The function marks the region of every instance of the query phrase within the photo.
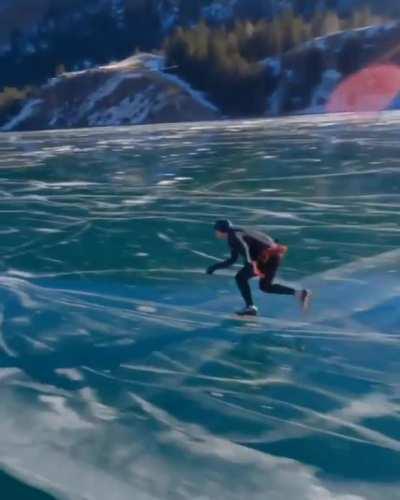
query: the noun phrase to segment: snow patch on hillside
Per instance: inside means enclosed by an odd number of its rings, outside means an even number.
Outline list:
[[[119,124],[139,124],[144,122],[149,115],[152,109],[152,99],[151,94],[154,89],[150,86],[146,90],[133,96],[126,97],[114,106],[94,113],[89,118],[89,126],[103,126]]]
[[[206,19],[213,22],[218,23],[222,23],[228,21],[234,17],[234,7],[236,3],[236,0],[232,0],[227,3],[218,2],[214,2],[207,6],[202,8],[202,16]]]
[[[124,73],[117,73],[108,80],[101,86],[97,89],[80,109],[80,116],[82,117],[91,112],[95,110],[97,104],[103,99],[115,92],[120,85],[124,80],[140,77],[141,75],[128,74]]]
[[[218,111],[217,107],[210,103],[202,92],[194,90],[190,85],[190,84],[175,75],[165,72],[165,58],[161,56],[157,56],[152,54],[138,54],[136,55],[121,61],[98,68],[106,71],[111,69],[128,70],[136,69],[137,72],[140,69],[159,73],[163,78],[177,85],[182,89],[189,93],[192,98],[206,107],[214,111]],[[141,76],[141,73],[126,73],[125,77]],[[112,85],[110,82],[110,88]]]
[[[328,69],[323,73],[322,77],[321,82],[316,88],[313,94],[310,106],[303,112],[308,113],[321,113],[325,112],[325,107],[333,91],[342,79],[342,74],[334,69]]]
[[[41,99],[31,99],[25,104],[18,114],[5,125],[0,130],[6,131],[10,131],[14,129],[21,123],[27,119],[28,117],[32,115],[36,107],[42,102]]]
[[[208,108],[213,111],[218,111],[218,108],[208,100],[202,92],[194,90],[188,83],[176,76],[171,74],[163,73],[163,76],[171,82],[176,84],[190,94],[192,98],[204,106]]]

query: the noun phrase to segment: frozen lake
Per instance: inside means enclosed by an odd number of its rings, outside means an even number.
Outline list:
[[[49,497],[102,500],[313,500],[400,499],[400,114],[390,113],[374,117],[311,117],[269,121],[231,122],[0,135],[0,442],[3,492],[15,486],[10,477],[18,477],[24,484],[13,500]],[[227,255],[225,244],[213,239],[212,222],[222,217],[264,230],[290,247],[279,277],[286,283],[307,285],[314,290],[313,310],[305,317],[291,298],[261,295],[254,282],[254,294],[262,315],[256,322],[235,321],[231,313],[242,304],[233,279],[235,268],[206,277],[204,268]]]

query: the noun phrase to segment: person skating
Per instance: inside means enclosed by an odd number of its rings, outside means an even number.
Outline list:
[[[287,247],[276,241],[268,235],[263,233],[233,226],[229,220],[218,220],[214,225],[215,234],[218,239],[226,240],[230,248],[231,256],[226,260],[215,264],[207,268],[207,274],[212,274],[218,270],[232,266],[237,260],[239,256],[243,257],[245,265],[236,275],[235,279],[240,292],[245,302],[245,308],[236,313],[242,317],[246,315],[257,316],[258,310],[253,301],[249,280],[258,276],[260,289],[266,293],[296,296],[299,300],[303,311],[308,309],[311,296],[311,292],[305,289],[297,290],[274,282],[275,276],[283,257],[287,251]]]

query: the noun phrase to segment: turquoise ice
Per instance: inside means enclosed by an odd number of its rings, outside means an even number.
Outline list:
[[[2,134],[0,140],[0,459],[2,470],[26,483],[25,499],[34,485],[57,498],[186,500],[399,499],[400,443],[400,249],[400,114],[390,113],[377,116],[334,116],[261,121],[208,123],[165,126]],[[304,316],[293,299],[260,294],[254,282],[254,296],[262,314],[256,321],[236,321],[231,313],[242,304],[233,279],[235,268],[206,277],[205,267],[226,255],[225,243],[213,239],[212,222],[221,217],[265,230],[290,247],[279,277],[285,282],[314,289],[313,309]]]

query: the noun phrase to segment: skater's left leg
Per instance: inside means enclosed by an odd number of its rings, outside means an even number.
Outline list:
[[[281,260],[278,256],[272,256],[263,266],[262,271],[264,275],[260,280],[259,285],[260,288],[263,292],[275,294],[296,296],[300,300],[301,306],[305,311],[308,308],[311,294],[308,290],[297,290],[293,288],[273,282]]]
[[[298,293],[295,289],[279,284],[273,284],[267,279],[265,278],[260,280],[260,288],[263,292],[268,293],[283,295],[295,295]]]
[[[296,295],[296,290],[292,288],[279,284],[273,283],[274,279],[279,267],[281,260],[279,256],[271,256],[266,263],[262,266],[261,272],[262,270],[263,276],[259,282],[259,286],[262,291],[266,293],[270,293],[284,295]]]
[[[283,295],[296,295],[297,291],[293,288],[282,285],[277,283],[273,283],[274,276],[271,277],[269,274],[260,279],[259,286],[263,292],[268,293]]]

